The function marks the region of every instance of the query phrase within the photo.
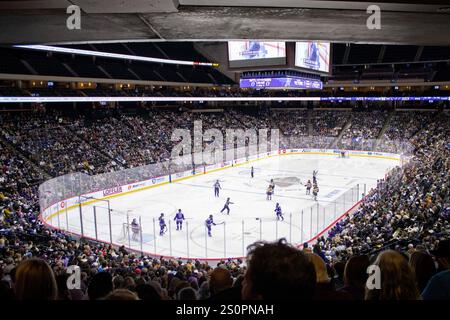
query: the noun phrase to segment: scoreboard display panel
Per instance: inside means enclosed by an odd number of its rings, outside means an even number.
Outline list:
[[[282,65],[286,65],[286,43],[284,42],[256,41],[251,40],[247,41],[229,41],[228,46],[229,68],[237,68],[256,67],[263,66]]]
[[[310,41],[306,41],[304,42],[296,42],[295,49],[295,66],[298,67],[325,73],[330,73],[330,42]]]
[[[283,77],[276,77],[254,78],[240,78],[240,88],[267,89],[277,89],[275,90],[284,89],[323,89],[323,84],[321,80],[315,79],[309,79],[300,77],[287,76]]]

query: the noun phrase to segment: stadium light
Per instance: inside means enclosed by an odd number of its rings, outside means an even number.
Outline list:
[[[22,96],[18,97],[0,97],[0,103],[37,103],[44,102],[48,103],[63,102],[138,102],[142,101],[153,102],[190,102],[213,101],[221,102],[242,101],[277,101],[281,100],[286,101],[319,101],[320,97],[240,97],[192,97],[190,96],[182,97],[116,97],[112,96],[108,97],[78,97],[80,96],[68,97],[25,97]]]
[[[200,66],[217,67],[220,65],[217,63],[202,62],[179,60],[165,59],[131,55],[104,52],[98,51],[77,49],[42,45],[15,45],[12,47],[27,49],[51,52],[63,53],[93,56],[109,58],[127,60],[131,60],[154,63],[173,64],[179,65]]]
[[[181,97],[128,97],[130,96],[122,97],[113,96],[105,97],[82,97],[78,96],[68,97],[63,97],[15,96],[0,97],[0,103],[60,103],[64,102],[68,103],[77,102],[227,102],[276,101],[357,101],[450,101],[450,96],[420,97],[193,97],[189,96]]]

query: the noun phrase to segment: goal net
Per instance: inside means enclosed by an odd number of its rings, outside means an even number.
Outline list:
[[[119,238],[118,239],[119,243],[126,244],[134,242],[140,242],[141,240],[141,227],[139,226],[134,226],[131,224],[127,223],[123,223],[121,233]]]

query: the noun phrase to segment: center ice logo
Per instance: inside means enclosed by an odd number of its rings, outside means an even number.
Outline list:
[[[275,185],[284,188],[289,187],[295,185],[297,185],[301,183],[300,179],[297,177],[282,177],[280,178],[274,178],[273,181]]]
[[[193,143],[191,136],[191,131],[187,129],[175,129],[172,134],[171,141],[177,143],[172,150],[171,157],[177,164],[193,165],[208,165],[245,158],[249,155],[253,155],[274,151],[279,149],[279,129],[270,129],[270,142],[269,139],[269,129],[245,129],[226,129],[224,138],[222,130],[213,128],[203,131],[202,121],[194,121]],[[193,152],[193,157],[190,156]]]

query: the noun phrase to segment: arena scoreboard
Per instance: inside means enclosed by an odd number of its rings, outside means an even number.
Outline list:
[[[317,79],[310,79],[301,77],[291,76],[286,76],[282,77],[267,77],[257,78],[259,77],[251,78],[240,78],[240,88],[266,89],[322,89],[323,85],[322,81]]]

